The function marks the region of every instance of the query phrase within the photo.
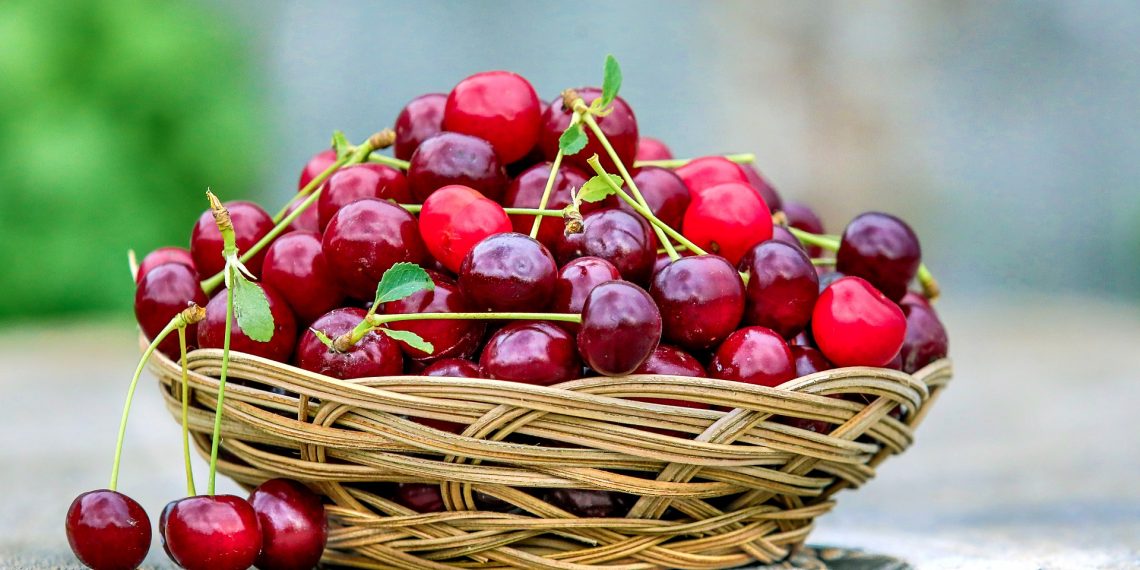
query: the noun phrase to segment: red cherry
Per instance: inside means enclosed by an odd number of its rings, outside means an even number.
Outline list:
[[[310,183],[315,178],[323,172],[337,160],[337,156],[335,150],[331,149],[326,149],[312,156],[303,169],[300,176],[298,184],[298,190],[302,189]]]
[[[750,186],[748,178],[741,166],[721,156],[709,156],[694,159],[674,170],[675,174],[682,180],[694,196],[706,189],[715,186],[728,183],[736,183]]]
[[[95,570],[133,570],[143,562],[149,550],[151,542],[151,528],[149,518],[140,504],[124,494],[105,489],[83,493],[73,501],[66,515],[66,533],[71,550],[84,565]]]
[[[430,93],[418,97],[409,102],[399,114],[395,123],[396,140],[394,146],[394,157],[403,160],[409,160],[416,149],[423,141],[441,132],[443,118],[447,95],[440,93]]]
[[[469,187],[458,185],[451,185],[438,189],[425,200],[419,216],[419,227],[421,236],[431,255],[453,273],[458,272],[465,256],[478,242],[493,234],[510,232],[512,228],[511,221],[502,206]]]
[[[461,358],[443,358],[434,362],[429,365],[422,371],[421,375],[431,377],[472,378],[479,378],[483,377],[476,362]]]
[[[784,209],[784,204],[782,199],[775,189],[758,171],[751,163],[740,165],[749,183],[761,196],[772,212],[779,211]]]
[[[422,514],[427,513],[443,512],[445,510],[439,484],[413,483],[399,483],[393,499],[398,503],[412,510]]]
[[[468,186],[477,190],[488,198],[499,201],[507,185],[507,180],[500,161],[490,143],[480,138],[455,132],[443,132],[422,142],[410,159],[410,165],[407,173],[409,185],[416,202],[422,203],[433,192],[439,188],[455,184]]]
[[[281,362],[287,362],[293,350],[296,337],[296,325],[295,318],[281,294],[268,285],[261,285],[267,297],[274,324],[274,329],[269,342],[254,341],[245,334],[235,316],[232,322],[231,341],[231,350],[246,353]],[[206,319],[199,323],[197,333],[198,346],[202,348],[223,348],[226,315],[227,295],[226,289],[221,289],[206,306]]]
[[[631,373],[648,358],[661,339],[662,323],[661,313],[648,293],[634,284],[623,281],[609,281],[596,286],[589,292],[582,309],[582,321],[577,334],[577,345],[580,354],[590,368],[602,374],[616,376]]]
[[[604,117],[597,117],[596,121],[625,167],[631,170],[637,153],[638,135],[637,121],[631,108],[621,97],[616,97],[612,104],[612,112]],[[543,117],[539,144],[547,160],[553,160],[559,149],[558,140],[569,125],[573,112],[564,107],[562,97],[560,96],[552,100]],[[609,173],[618,173],[616,166],[592,132],[587,129],[588,143],[582,150],[573,155],[564,157],[564,164],[570,164],[589,172],[594,172],[586,161],[594,154],[598,155],[602,167]],[[588,105],[601,96],[601,90],[593,87],[577,89],[578,96]]]
[[[584,256],[600,257],[612,263],[619,271],[624,279],[637,283],[645,283],[649,280],[656,257],[655,242],[648,224],[642,217],[620,209],[608,209],[592,212],[584,216],[582,233],[560,236],[554,251],[560,263],[564,264],[573,259]]]
[[[673,158],[673,154],[666,144],[658,139],[645,136],[639,138],[636,156],[636,161],[658,160],[667,160]]]
[[[836,269],[845,274],[864,278],[891,299],[897,301],[905,295],[920,266],[921,260],[921,248],[917,237],[911,228],[902,220],[892,215],[876,212],[868,212],[855,217],[844,230],[840,247],[836,254]]]
[[[747,185],[736,183],[729,183],[710,187],[693,194],[693,200],[685,213],[682,233],[700,247],[724,257],[733,264],[737,263],[751,247],[772,237],[772,226],[771,213],[761,197]]]
[[[445,108],[443,126],[445,130],[472,135],[485,139],[494,147],[502,164],[509,164],[524,157],[537,143],[541,118],[540,104],[534,89],[526,79],[514,73],[506,71],[490,71],[475,74],[459,82],[448,95]]]
[[[690,191],[678,176],[668,169],[650,166],[641,168],[632,177],[654,215],[667,225],[675,229],[681,228],[683,216],[691,201]],[[627,202],[619,202],[623,209],[634,212]]]
[[[487,310],[503,312],[516,311],[541,311],[550,303],[557,274],[557,266],[549,251],[540,243],[526,235],[511,232],[492,235],[479,242],[465,257],[459,272],[459,284],[465,296],[475,310]]]
[[[381,332],[375,331],[369,332],[346,352],[341,353],[324,345],[311,330],[305,330],[300,337],[295,362],[300,368],[339,379],[346,379],[398,375],[403,372],[403,355],[396,341]],[[366,316],[366,310],[353,307],[334,309],[313,322],[310,328],[321,332],[333,340],[353,330]]]
[[[796,376],[801,377],[818,372],[832,369],[834,367],[819,350],[807,346],[793,345],[789,348],[791,348],[796,370]]]
[[[320,235],[312,232],[293,231],[279,237],[268,247],[262,273],[262,282],[271,286],[282,295],[301,325],[305,325],[341,304],[344,298],[344,293],[328,265],[323,252]]]
[[[620,273],[610,262],[597,257],[587,256],[568,261],[560,270],[555,285],[553,301],[551,305],[551,311],[561,313],[581,313],[587,296],[594,287],[602,283],[621,279]],[[569,328],[576,331],[578,327],[573,323],[558,323],[562,325],[575,325]]]
[[[901,309],[864,279],[856,277],[842,277],[831,284],[821,293],[813,311],[811,327],[813,338],[828,360],[839,366],[883,366],[890,362],[899,352],[904,340],[907,324],[906,318]]]
[[[312,204],[290,223],[289,230],[294,231],[307,231],[316,233],[320,233],[321,230],[319,222],[318,209],[317,205]],[[290,214],[298,208],[303,203],[304,199],[298,199],[288,206],[286,215]]]
[[[948,356],[948,336],[946,331],[934,310],[929,304],[903,304],[902,308],[907,320],[906,334],[899,354],[901,370],[908,373],[914,373],[934,361]]]
[[[135,294],[134,308],[136,319],[143,333],[147,338],[152,339],[169,323],[172,318],[186,308],[190,301],[204,307],[208,301],[199,283],[197,274],[192,267],[178,263],[167,263],[151,269],[139,282]],[[180,354],[179,342],[176,334],[170,334],[156,349],[172,359],[178,358]],[[188,350],[197,345],[197,325],[188,325],[187,332]]]
[[[433,345],[434,350],[430,355],[399,341],[400,347],[410,360],[421,362],[429,362],[443,358],[466,358],[475,353],[485,330],[485,322],[478,320],[415,320],[389,323],[388,327],[394,330],[412,331]],[[400,300],[383,304],[382,310],[383,314],[416,314],[446,312],[469,312],[471,308],[460,289],[453,280],[434,272],[429,272],[435,285],[433,291],[420,291]]]
[[[516,321],[508,324],[494,333],[488,341],[480,358],[480,366],[486,377],[546,386],[574,379],[580,376],[581,366],[573,337],[563,329],[545,321],[538,322]]]
[[[654,374],[689,377],[707,377],[707,372],[699,361],[688,353],[676,347],[670,345],[660,344],[654,350],[646,361],[633,372],[637,374]],[[707,409],[711,406],[705,403],[663,398],[634,398],[635,400],[662,405],[667,405],[700,409]],[[690,437],[690,436],[668,430],[662,430],[658,432],[681,437]]]
[[[222,256],[223,240],[211,211],[207,210],[199,218],[192,232],[190,250],[199,275],[203,279],[211,277],[224,269],[225,261]],[[269,214],[256,204],[245,201],[232,201],[224,204],[228,210],[235,230],[236,245],[240,252],[244,253],[266,235],[275,225]],[[244,264],[255,275],[259,276],[265,252],[261,251]]]
[[[741,320],[745,307],[745,289],[739,273],[727,260],[715,255],[683,257],[666,266],[653,277],[650,293],[660,309],[664,322],[664,336],[666,340],[691,350],[703,350],[716,346],[735,330]]]
[[[418,230],[416,219],[404,209],[388,202],[376,199],[363,199],[344,206],[334,215],[323,235],[322,247],[327,263],[349,295],[359,299],[372,299],[382,275],[397,262],[423,263],[427,254]]]
[[[266,481],[253,490],[248,500],[257,515],[262,534],[262,550],[255,563],[256,567],[262,570],[310,570],[316,566],[320,559],[327,541],[328,525],[323,504],[319,496],[297,481],[279,478]]]
[[[771,328],[785,338],[792,338],[807,327],[819,292],[819,279],[814,266],[802,250],[782,242],[768,239],[750,250],[751,264],[747,269],[750,275],[746,289],[747,306],[744,317],[745,324]]]
[[[372,198],[394,201],[398,203],[412,203],[414,199],[408,187],[408,181],[404,174],[398,170],[385,165],[370,163],[349,165],[339,170],[329,178],[317,203],[320,226],[322,232],[333,216],[343,206],[364,198]]]
[[[808,205],[798,202],[790,201],[783,204],[783,211],[787,219],[789,226],[814,234],[824,234],[825,232],[822,222],[816,213]],[[823,249],[818,246],[810,246],[807,251],[811,257],[820,257]]]
[[[142,281],[143,277],[152,269],[160,265],[171,263],[176,263],[184,265],[190,268],[196,272],[193,260],[188,249],[176,247],[161,247],[147,254],[139,265],[136,277],[136,284]]]
[[[786,342],[773,330],[762,327],[746,327],[732,333],[717,350],[709,367],[710,375],[715,378],[740,381],[761,386],[775,387],[796,377],[796,371],[791,351]]]
[[[535,165],[523,171],[512,182],[503,198],[503,203],[506,207],[519,208],[538,208],[549,176],[552,163],[545,162]],[[580,188],[587,182],[587,176],[576,168],[564,164],[559,170],[546,205],[546,209],[561,209],[571,203],[571,190]],[[553,248],[564,233],[564,219],[546,216],[541,224],[537,239],[549,248]],[[534,216],[517,215],[510,217],[515,232],[529,235],[534,221]],[[579,209],[584,214],[609,206],[616,205],[616,197],[611,196],[598,203],[583,203]]]
[[[262,535],[257,514],[249,503],[240,497],[228,495],[190,497],[180,500],[171,509],[168,515],[165,533],[167,544],[175,562],[187,570],[244,570],[253,565],[262,548]]]

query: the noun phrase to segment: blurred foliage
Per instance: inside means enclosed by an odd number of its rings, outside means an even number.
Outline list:
[[[135,248],[140,257],[159,244],[187,246],[192,224],[206,204],[203,193],[208,185],[225,198],[248,197],[258,178],[258,170],[242,162],[264,121],[258,110],[257,91],[235,30],[221,16],[195,3],[133,0],[82,1],[4,0],[0,2],[0,287],[0,318],[77,311],[124,310],[133,303],[133,286],[127,270],[126,249]]]

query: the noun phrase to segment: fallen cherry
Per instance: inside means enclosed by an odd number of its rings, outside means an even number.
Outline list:
[[[167,544],[175,562],[187,570],[244,570],[253,565],[262,548],[262,535],[257,514],[247,500],[231,495],[189,497],[176,502],[168,514],[165,533]]]
[[[253,490],[248,501],[256,513],[261,530],[262,540],[261,552],[254,565],[261,570],[309,570],[315,567],[320,560],[328,537],[328,524],[321,498],[299,482],[293,480],[277,478],[266,481]]]
[[[66,518],[66,528],[68,541],[72,551],[83,564],[95,570],[133,570],[141,564],[149,551],[151,540],[150,520],[142,506],[131,498],[119,492],[105,489],[82,493],[71,503]]]

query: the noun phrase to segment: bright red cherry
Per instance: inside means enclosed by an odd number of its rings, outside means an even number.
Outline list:
[[[439,484],[415,483],[399,483],[393,498],[397,503],[421,514],[426,513],[443,512],[445,509]]]
[[[526,235],[511,232],[492,235],[479,242],[467,255],[462,264],[459,274],[459,285],[475,310],[487,310],[503,312],[516,311],[541,311],[550,303],[557,274],[557,266],[551,254],[542,244]]]
[[[675,174],[680,178],[694,196],[706,189],[715,186],[728,183],[736,183],[750,186],[748,178],[741,166],[721,156],[708,156],[694,159],[674,170]]]
[[[537,144],[541,118],[540,103],[534,89],[526,79],[510,71],[491,71],[474,74],[459,82],[448,95],[445,108],[443,126],[445,130],[472,135],[485,139],[495,148],[502,164],[508,164],[523,158]]]
[[[504,195],[503,203],[506,207],[519,208],[538,208],[549,176],[552,163],[544,162],[526,169],[514,179]],[[546,209],[561,209],[571,203],[571,191],[581,188],[587,182],[587,176],[576,168],[564,164],[559,170],[546,205]],[[565,224],[563,218],[545,217],[541,224],[537,239],[549,248],[553,248],[564,233]],[[529,235],[534,221],[534,216],[517,215],[510,217],[515,232]],[[580,208],[583,214],[608,206],[616,205],[616,197],[611,196],[598,203],[583,203]]]
[[[845,274],[864,278],[890,299],[897,301],[903,298],[911,281],[916,275],[921,262],[921,250],[917,236],[909,226],[897,217],[877,212],[868,212],[855,217],[844,230],[836,257],[837,262],[836,269]]]
[[[300,176],[298,184],[298,190],[302,189],[323,172],[337,160],[337,156],[335,150],[331,149],[326,149],[312,156],[303,169]]]
[[[191,301],[200,306],[206,306],[208,300],[199,283],[197,274],[192,267],[178,263],[167,263],[153,268],[139,281],[135,294],[134,308],[136,319],[143,333],[147,338],[152,339],[169,323],[172,318],[186,308]],[[180,351],[177,334],[170,334],[156,349],[173,359],[179,357]],[[187,326],[188,350],[197,345],[197,324]]]
[[[664,337],[667,341],[692,350],[703,350],[716,346],[735,330],[741,320],[745,307],[745,289],[739,273],[726,259],[715,255],[683,257],[673,262],[654,275],[649,293],[660,308],[664,323]]]
[[[168,515],[165,533],[167,544],[175,562],[187,570],[244,570],[253,565],[262,548],[262,535],[257,514],[247,500],[231,495],[190,497],[180,500],[171,509]]]
[[[616,97],[612,104],[612,112],[604,117],[596,117],[596,122],[611,144],[620,160],[627,169],[632,169],[637,152],[638,136],[637,122],[631,107],[620,97]],[[558,151],[558,140],[569,125],[573,112],[564,107],[562,97],[560,96],[552,100],[543,117],[539,144],[547,160],[553,160]],[[618,173],[616,166],[592,132],[587,129],[588,143],[582,150],[573,155],[564,157],[564,164],[569,163],[588,172],[593,172],[586,160],[596,153],[603,168],[610,173]],[[577,89],[578,96],[588,105],[601,96],[601,90],[593,87]]]
[[[558,260],[563,264],[581,256],[593,256],[602,258],[613,264],[619,271],[624,279],[637,283],[645,283],[650,279],[656,256],[656,243],[647,222],[639,216],[620,209],[609,209],[592,212],[584,216],[582,233],[561,236],[554,250]]]
[[[902,308],[907,320],[906,334],[900,351],[901,363],[901,370],[908,373],[914,373],[934,361],[948,356],[948,334],[934,310],[929,304],[903,304]]]
[[[882,366],[890,362],[899,352],[904,340],[907,326],[906,318],[901,309],[864,279],[857,277],[842,277],[831,284],[820,295],[813,312],[811,326],[813,338],[828,360],[838,366]]]
[[[709,371],[712,377],[722,379],[739,381],[762,386],[775,387],[796,377],[796,370],[791,351],[784,339],[770,329],[762,327],[746,327],[733,332],[717,350],[709,367]]]
[[[425,140],[441,132],[445,105],[447,100],[447,95],[440,93],[431,93],[417,97],[407,104],[397,117],[394,128],[396,135],[396,140],[394,146],[394,157],[403,160],[409,160],[418,146]]]
[[[658,139],[642,135],[639,139],[636,155],[636,161],[657,160],[667,160],[673,158],[673,154],[666,144]]]
[[[453,273],[457,273],[466,255],[479,242],[493,234],[510,232],[512,228],[511,221],[501,205],[485,197],[474,189],[459,185],[451,185],[438,189],[425,200],[419,216],[419,227],[421,236],[431,255]]]
[[[555,284],[554,295],[550,308],[553,312],[577,314],[581,312],[588,294],[596,286],[602,283],[621,279],[620,273],[611,263],[598,257],[586,256],[569,261],[559,270],[558,277]],[[576,331],[578,327],[573,325],[572,330]],[[574,323],[558,323],[568,325]]]
[[[797,229],[814,234],[824,234],[825,232],[822,222],[816,213],[808,206],[800,202],[791,201],[783,203],[783,211],[788,221],[788,225]],[[807,251],[811,257],[820,257],[822,250],[819,246],[810,246]]]
[[[423,263],[428,255],[419,233],[416,219],[404,209],[388,202],[376,199],[363,199],[344,206],[333,217],[323,235],[322,247],[327,263],[350,296],[360,299],[372,299],[382,275],[397,262]]]
[[[563,382],[579,377],[582,365],[577,352],[574,338],[562,328],[545,321],[538,322],[516,321],[508,324],[493,334],[485,346],[480,359],[480,367],[486,377],[546,386]]]
[[[323,252],[320,235],[312,232],[293,231],[280,236],[268,247],[262,273],[262,282],[271,286],[282,295],[297,318],[299,324],[306,325],[325,313],[340,305],[344,298],[344,293],[328,265]]]
[[[771,328],[785,338],[792,338],[807,327],[819,292],[818,275],[810,260],[802,250],[782,242],[769,240],[758,245],[751,250],[751,263],[748,268],[749,278],[746,290],[747,305],[743,320],[747,324]]]
[[[256,567],[262,570],[310,570],[316,566],[320,559],[327,541],[328,525],[324,507],[319,496],[297,481],[279,478],[266,481],[253,490],[249,498],[249,503],[257,514],[262,536],[262,550],[255,563]]]
[[[409,185],[416,202],[422,203],[433,192],[439,188],[450,185],[463,185],[476,189],[488,198],[499,202],[507,185],[507,180],[500,161],[490,143],[480,138],[459,133],[443,132],[422,142],[410,159],[410,165],[407,173]]]
[[[231,350],[246,353],[281,362],[287,362],[293,350],[296,337],[296,320],[284,298],[271,286],[261,285],[266,295],[274,323],[274,329],[269,342],[255,341],[246,335],[235,317],[232,322],[231,341]],[[197,333],[198,346],[202,348],[223,348],[226,315],[227,295],[226,289],[221,289],[206,306],[206,319],[199,323]]]
[[[311,330],[305,330],[299,339],[295,362],[300,368],[339,379],[347,379],[398,375],[403,372],[403,355],[396,341],[381,332],[373,331],[368,333],[346,352],[339,352],[324,345]],[[353,307],[346,307],[333,310],[313,322],[310,328],[321,332],[333,340],[353,330],[366,316],[366,310]]]
[[[771,213],[761,197],[747,185],[736,183],[728,183],[707,188],[699,192],[694,192],[692,201],[685,213],[682,233],[700,247],[724,257],[733,264],[737,263],[751,247],[772,237],[772,226]]]
[[[147,254],[139,265],[136,277],[136,284],[140,282],[149,271],[157,266],[169,263],[176,263],[184,265],[196,271],[193,260],[188,249],[176,247],[161,247]]]
[[[320,226],[323,231],[333,216],[343,206],[364,198],[373,198],[401,203],[410,203],[414,201],[404,173],[389,166],[372,163],[349,165],[339,170],[328,179],[317,204]]]
[[[681,228],[684,214],[691,201],[690,192],[684,183],[675,173],[668,169],[650,166],[638,169],[637,173],[633,175],[633,179],[653,214],[667,225],[675,229]],[[632,208],[623,200],[620,207],[632,212]]]
[[[71,504],[66,517],[66,533],[72,551],[83,564],[95,570],[132,570],[141,565],[149,550],[151,542],[151,531],[150,520],[142,506],[134,500],[119,492],[104,489],[82,493]]]
[[[207,210],[199,218],[192,232],[190,250],[200,277],[206,279],[222,271],[226,263],[222,256],[223,240],[211,211]],[[275,225],[270,215],[255,203],[244,201],[231,201],[224,204],[228,210],[235,230],[236,245],[240,253],[244,253],[266,235]],[[265,252],[261,251],[244,264],[255,275],[259,276]]]
[[[772,212],[783,210],[784,206],[783,200],[775,189],[759,172],[752,163],[740,165],[749,183],[761,196]]]
[[[634,284],[623,281],[609,281],[596,286],[588,293],[582,311],[582,321],[577,334],[577,344],[579,352],[589,367],[602,374],[616,376],[631,373],[648,358],[661,339],[662,323],[661,314],[650,295]]]
[[[485,321],[475,320],[425,320],[391,322],[388,328],[413,332],[433,345],[434,351],[429,355],[398,340],[405,355],[411,360],[425,363],[444,358],[466,358],[475,353],[485,331]],[[435,285],[433,291],[419,291],[403,299],[383,304],[381,312],[385,314],[416,314],[446,312],[467,312],[472,310],[464,295],[454,281],[438,273],[428,271]]]

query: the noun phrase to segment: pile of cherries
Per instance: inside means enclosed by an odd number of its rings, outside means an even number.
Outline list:
[[[567,96],[542,103],[526,78],[498,70],[467,77],[446,94],[426,94],[411,101],[395,119],[394,158],[380,155],[327,172],[339,159],[336,149],[319,152],[303,168],[298,187],[321,192],[314,204],[297,214],[304,192],[290,204],[289,228],[244,262],[264,290],[275,323],[271,339],[258,343],[233,324],[230,348],[342,379],[406,374],[495,379],[548,386],[591,375],[662,374],[715,378],[773,387],[807,374],[847,366],[888,367],[911,374],[948,353],[947,335],[928,299],[913,289],[921,264],[919,240],[905,221],[874,211],[856,216],[837,237],[826,235],[818,216],[805,204],[784,201],[752,165],[720,156],[675,161],[663,142],[641,135],[631,106],[619,96],[593,118],[605,138],[593,134],[581,153],[560,153],[560,138],[577,116]],[[197,496],[174,502],[163,511],[159,527],[171,558],[185,568],[300,568],[315,565],[328,533],[319,499],[296,481],[270,480],[247,500],[230,496]],[[206,307],[206,319],[188,329],[191,348],[222,348],[226,326],[226,290],[210,291],[209,284],[224,267],[222,235],[208,210],[193,228],[189,250],[165,247],[147,255],[137,271],[136,318],[150,339],[191,302]],[[104,490],[81,495],[68,514],[68,534],[78,558],[92,568],[130,568],[140,563],[149,544],[150,523],[139,505],[120,493]],[[542,492],[541,497],[576,516],[622,516],[630,497],[616,493],[559,489]],[[226,202],[240,251],[249,252],[282,221],[252,202]],[[377,284],[388,270],[401,261],[425,268],[434,286],[373,308]],[[587,203],[576,194],[600,169],[608,173],[628,174],[651,218],[615,194]],[[391,487],[393,500],[421,513],[443,510],[438,484],[404,484]],[[373,326],[360,335],[362,322],[389,319],[386,329],[413,333],[433,347],[430,353]],[[776,418],[798,428],[825,433],[834,427],[826,422]],[[410,418],[433,428],[457,432],[466,426],[424,418]],[[586,87],[573,92],[587,106],[603,95],[602,89]],[[663,244],[660,223],[680,232],[685,240]],[[158,349],[172,359],[180,355],[177,339],[169,338]],[[480,505],[490,509],[511,509],[511,505],[480,495]],[[707,408],[705,403],[645,398],[666,405]],[[442,319],[391,316],[455,313]]]

